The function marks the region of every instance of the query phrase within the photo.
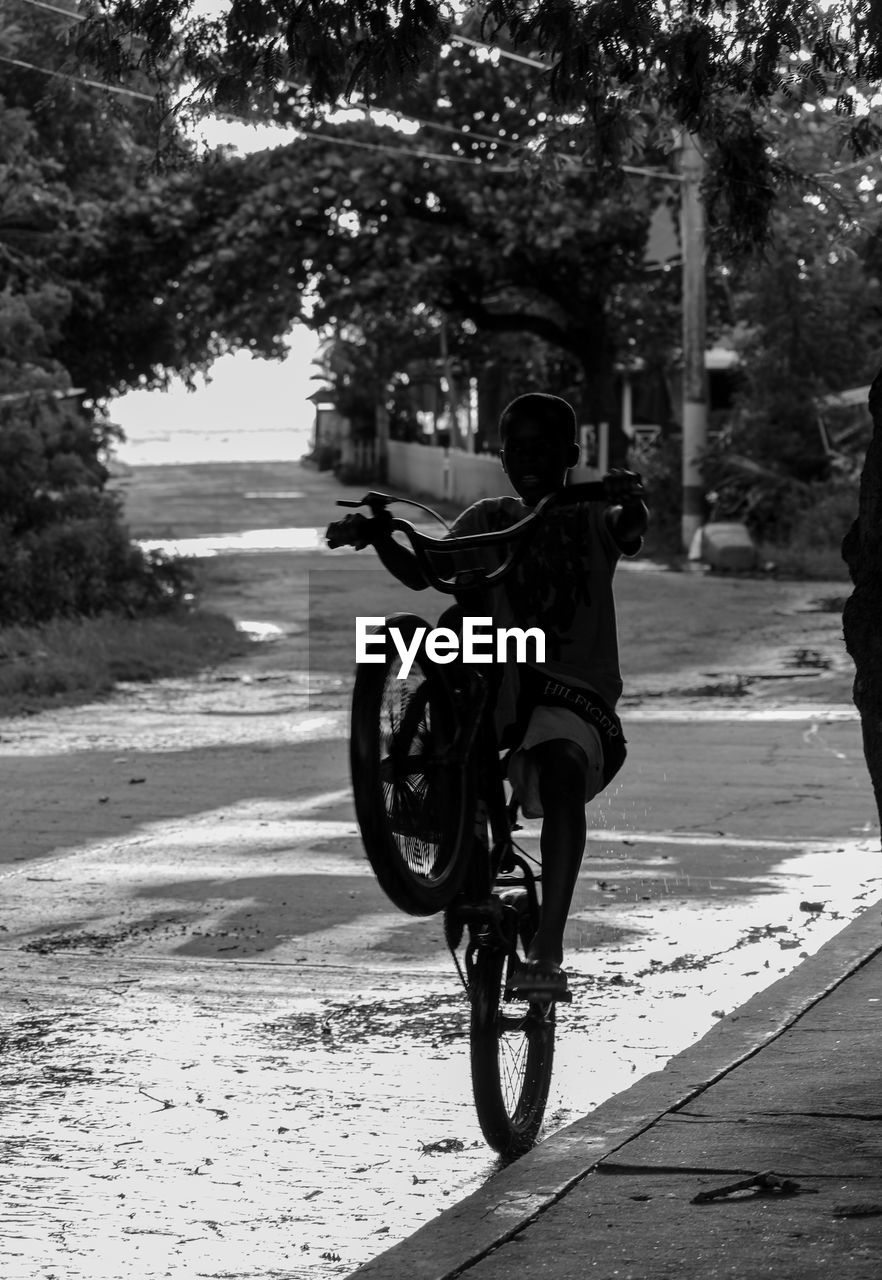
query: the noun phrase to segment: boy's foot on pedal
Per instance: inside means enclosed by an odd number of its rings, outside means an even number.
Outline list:
[[[509,989],[521,995],[540,997],[557,1000],[565,1000],[569,998],[567,974],[560,965],[550,961],[529,959],[520,962],[510,970],[508,984]]]

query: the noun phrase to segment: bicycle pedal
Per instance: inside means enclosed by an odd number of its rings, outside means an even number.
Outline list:
[[[572,1003],[572,993],[568,991],[560,994],[536,993],[532,994],[526,991],[512,990],[507,985],[503,994],[503,1000],[510,1002],[527,1002],[531,1005],[545,1006],[560,1003],[568,1004]]]

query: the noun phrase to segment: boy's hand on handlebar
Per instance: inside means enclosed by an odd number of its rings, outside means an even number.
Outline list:
[[[371,544],[372,539],[370,527],[373,523],[370,517],[365,516],[360,513],[346,515],[343,519],[330,523],[326,531],[326,537],[327,545],[332,549],[347,546],[353,546],[357,551]]]
[[[341,520],[331,523],[326,530],[326,542],[331,549],[349,545],[358,551],[369,545],[373,545],[379,536],[386,532],[391,522],[391,516],[385,511],[376,516],[369,517],[357,512],[346,516]]]
[[[625,469],[613,468],[602,478],[607,500],[612,504],[626,506],[634,506],[645,501],[645,491],[640,474]]]

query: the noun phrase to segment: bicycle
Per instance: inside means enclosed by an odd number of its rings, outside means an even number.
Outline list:
[[[570,1001],[569,991],[555,998],[520,995],[511,984],[538,925],[541,876],[512,837],[518,828],[516,800],[507,798],[493,713],[499,669],[433,662],[417,632],[428,625],[417,614],[396,613],[372,631],[385,640],[382,662],[358,665],[353,689],[350,732],[350,760],[356,815],[368,860],[380,885],[393,903],[408,914],[423,916],[444,912],[444,934],[470,1002],[470,1059],[473,1096],[480,1127],[490,1147],[509,1160],[534,1146],[543,1120],[552,1075],[557,999]],[[606,498],[602,481],[569,486],[543,499],[525,519],[500,532],[439,540],[422,533],[406,520],[388,515],[391,496],[372,491],[359,501],[339,501],[340,506],[365,508],[407,537],[428,585],[461,601],[505,580],[526,552],[532,534],[550,507]],[[431,557],[448,556],[511,543],[511,550],[494,570],[482,566],[440,574]],[[394,627],[416,655],[409,674],[402,679],[402,658],[388,636]],[[455,608],[441,615],[440,625],[456,621]],[[457,953],[465,938],[464,965]]]

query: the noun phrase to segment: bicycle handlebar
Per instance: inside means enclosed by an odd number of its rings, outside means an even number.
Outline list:
[[[410,522],[399,517],[391,517],[387,526],[390,532],[400,531],[407,537],[426,582],[440,592],[453,595],[461,591],[494,587],[512,572],[525,552],[530,540],[529,534],[550,508],[592,501],[609,501],[608,492],[603,482],[597,481],[566,486],[541,500],[534,510],[517,523],[497,532],[438,539],[421,533]],[[456,571],[452,577],[443,577],[432,565],[429,556],[439,554],[453,554],[495,546],[507,542],[514,543],[510,552],[496,569],[489,571],[483,566]],[[359,501],[339,500],[337,505],[352,507],[368,506],[373,517],[381,515],[396,498],[386,494],[372,491]]]

